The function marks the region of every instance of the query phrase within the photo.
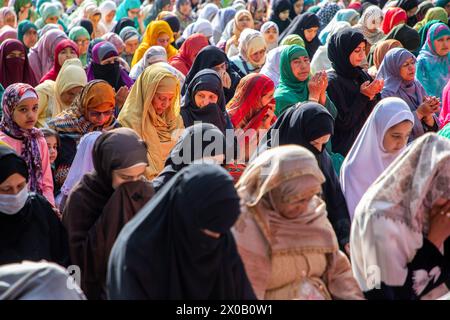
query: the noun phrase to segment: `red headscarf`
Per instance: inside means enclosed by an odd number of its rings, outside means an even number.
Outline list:
[[[182,45],[177,54],[170,59],[169,64],[171,65],[180,71],[186,76],[190,69],[199,51],[203,48],[209,45],[208,39],[202,34],[194,34],[189,36]]]
[[[56,47],[55,48],[54,61],[54,65],[47,74],[44,75],[40,81],[40,83],[44,82],[46,80],[51,80],[55,81],[62,66],[59,63],[58,54],[66,48],[72,48],[76,53],[79,57],[79,53],[77,44],[73,41],[69,39],[65,39],[58,43]]]
[[[388,9],[385,15],[382,26],[382,31],[386,34],[387,34],[396,26],[402,23],[406,23],[408,18],[407,15],[406,11],[400,8],[396,7],[393,7]]]
[[[257,130],[261,125],[267,113],[270,105],[262,106],[261,99],[263,96],[274,90],[274,82],[264,74],[251,73],[240,80],[234,96],[227,105],[227,110],[234,128],[246,130],[251,129]]]
[[[31,85],[32,87],[36,86],[38,82],[34,73],[31,67],[30,67],[25,47],[24,47],[23,43],[18,40],[14,39],[6,39],[0,46],[0,82],[2,86],[6,89],[10,85],[14,83],[25,83]],[[7,55],[13,51],[21,51],[24,55],[24,59],[17,57],[11,58],[7,58]]]

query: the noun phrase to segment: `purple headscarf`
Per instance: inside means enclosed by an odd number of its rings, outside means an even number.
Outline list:
[[[32,66],[37,79],[41,79],[54,65],[54,53],[56,45],[63,40],[68,38],[66,34],[62,30],[52,29],[45,33],[31,49],[28,55],[30,65]]]
[[[126,85],[129,89],[133,85],[134,81],[130,78],[126,70],[121,67],[118,61],[111,64],[102,65],[101,62],[109,58],[114,57],[118,57],[118,52],[114,45],[106,41],[104,41],[97,44],[93,47],[92,54],[92,59],[88,67],[87,72],[87,77],[88,81],[99,79],[107,81],[117,92],[121,86]]]
[[[425,92],[424,88],[417,80],[407,81],[403,80],[400,74],[401,67],[408,59],[413,58],[415,63],[416,61],[415,55],[403,48],[392,48],[385,56],[376,77],[384,79],[384,87],[381,93],[382,98],[393,96],[402,98],[408,105],[412,111],[416,110],[418,106],[422,103]]]
[[[2,101],[3,117],[0,123],[0,130],[4,132],[10,136],[23,142],[23,146],[21,155],[27,164],[29,175],[29,191],[36,192],[42,194],[39,183],[42,177],[42,165],[38,139],[44,136],[38,128],[27,129],[23,129],[16,124],[13,119],[12,116],[14,110],[18,105],[23,95],[29,91],[37,98],[38,96],[36,92],[32,86],[22,83],[16,83],[7,87],[3,95]]]

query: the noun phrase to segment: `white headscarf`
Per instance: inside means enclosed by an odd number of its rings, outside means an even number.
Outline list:
[[[275,22],[271,21],[268,21],[263,24],[260,29],[260,32],[264,35],[265,32],[269,29],[273,27],[276,29],[277,37],[275,41],[272,44],[266,43],[267,45],[267,50],[269,51],[277,47],[278,47],[279,34],[279,30],[278,26]]]
[[[383,32],[380,28],[383,21],[383,17],[384,15],[382,11],[378,6],[372,5],[367,8],[364,12],[360,19],[358,24],[353,27],[358,30],[359,30],[364,34],[365,38],[370,44],[374,44],[381,40],[385,36]],[[368,30],[376,30],[373,32]]]
[[[187,26],[182,35],[183,38],[186,39],[191,35],[195,33],[199,33],[204,35],[209,39],[213,34],[213,28],[211,22],[205,19],[198,19],[197,21]]]
[[[212,3],[208,3],[201,9],[198,18],[200,19],[204,19],[209,21],[212,22],[216,15],[219,10],[219,8],[216,4]]]
[[[270,51],[267,55],[266,62],[262,68],[259,74],[263,74],[270,78],[274,83],[275,87],[277,87],[280,79],[280,59],[281,53],[284,48],[288,47],[288,45],[281,45]]]
[[[378,103],[365,123],[342,165],[341,170],[340,178],[342,190],[344,194],[351,219],[353,217],[355,209],[361,198],[369,187],[378,177],[396,158],[405,148],[395,153],[387,153],[383,146],[383,139],[388,129],[406,120],[410,121],[414,125],[414,116],[410,110],[409,106],[401,99],[396,97],[384,98]]]
[[[117,11],[117,7],[114,1],[109,0],[105,0],[107,1],[104,1],[100,4],[99,9],[101,12],[101,21],[104,26],[105,27],[107,32],[110,32],[115,26],[117,22],[114,18],[109,24],[105,20],[105,16],[109,14],[109,13],[113,11]]]
[[[371,186],[364,195],[356,209],[351,231],[350,244],[352,267],[353,273],[362,291],[368,291],[381,284],[400,287],[404,286],[409,272],[407,265],[412,261],[423,244],[423,238],[428,236],[430,220],[430,209],[439,198],[448,198],[450,191],[450,141],[433,133],[428,133],[414,141],[412,145],[395,160]],[[423,293],[426,286],[436,280],[435,276],[447,271],[436,267],[429,271],[421,269],[414,271],[410,286],[418,297]],[[358,174],[365,174],[365,170]]]
[[[259,61],[257,65],[253,64],[256,62],[251,61],[250,56],[254,53],[264,49],[267,50],[267,46],[263,36],[259,31],[249,28],[245,28],[241,33],[239,39],[239,44],[238,48],[241,58],[245,61],[251,63],[255,67],[262,67],[265,62],[265,57]]]
[[[133,66],[129,74],[132,79],[136,80],[143,71],[147,67],[152,64],[159,62],[167,62],[167,54],[165,48],[161,46],[153,46],[148,48],[145,53],[141,60]]]

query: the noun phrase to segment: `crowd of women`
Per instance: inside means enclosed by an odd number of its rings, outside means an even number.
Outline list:
[[[444,296],[450,289],[450,0],[381,0],[161,0],[73,0],[0,0],[0,299],[318,299],[434,299]]]

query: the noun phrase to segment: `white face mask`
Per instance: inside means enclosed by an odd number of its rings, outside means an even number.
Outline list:
[[[13,195],[5,194],[0,194],[0,212],[5,214],[12,215],[13,215],[19,212],[24,206],[28,198],[28,187],[26,186],[18,193]]]

